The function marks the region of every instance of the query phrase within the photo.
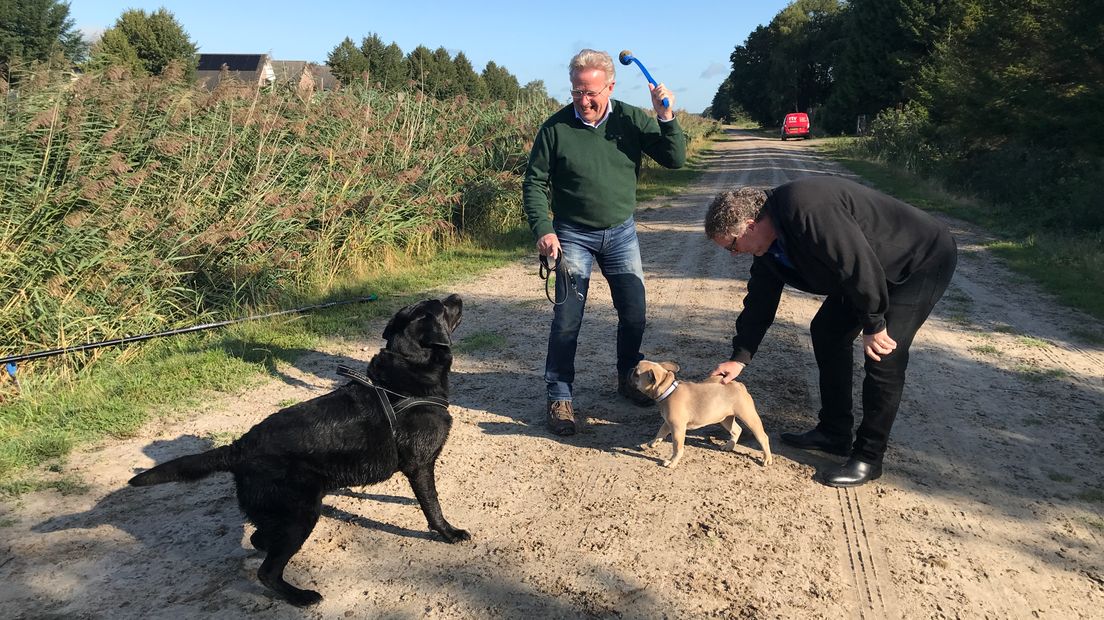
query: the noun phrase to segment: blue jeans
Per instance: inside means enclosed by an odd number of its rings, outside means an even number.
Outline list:
[[[606,229],[595,229],[554,219],[553,226],[562,249],[564,263],[574,278],[577,289],[584,299],[579,299],[566,283],[557,278],[556,299],[567,299],[564,303],[555,307],[548,344],[545,375],[549,400],[572,400],[572,386],[575,376],[575,356],[593,264],[597,262],[610,287],[612,300],[618,316],[617,341],[617,371],[620,376],[632,370],[643,357],[640,352],[646,321],[646,303],[642,266],[634,219],[630,218],[622,224]]]

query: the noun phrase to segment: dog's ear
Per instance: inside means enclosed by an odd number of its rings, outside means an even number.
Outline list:
[[[427,300],[423,305],[421,315],[415,320],[419,322],[418,336],[420,344],[427,347],[437,345],[451,343],[450,327],[450,319],[455,320],[447,306],[439,300]]]
[[[398,333],[402,332],[419,311],[419,307],[425,302],[420,302],[406,306],[398,311],[388,322],[382,334],[382,338],[390,342],[391,338]]]
[[[442,301],[444,308],[444,318],[451,332],[455,329],[461,321],[463,313],[463,300],[458,294],[451,294]]]
[[[663,368],[671,372],[678,372],[682,369],[677,363],[670,361],[665,361],[658,364]]]

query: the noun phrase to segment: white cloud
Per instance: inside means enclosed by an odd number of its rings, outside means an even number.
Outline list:
[[[728,74],[730,70],[730,66],[724,63],[718,62],[713,62],[701,74],[701,78],[706,79]]]

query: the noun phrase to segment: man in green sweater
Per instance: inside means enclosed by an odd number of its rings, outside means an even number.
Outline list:
[[[612,59],[605,52],[583,49],[569,63],[572,103],[551,116],[540,128],[532,148],[523,185],[524,209],[540,255],[567,268],[571,278],[557,278],[557,298],[565,301],[555,306],[546,359],[547,419],[550,430],[559,435],[573,435],[576,430],[572,398],[577,344],[593,263],[597,262],[610,287],[612,300],[618,315],[616,358],[618,392],[642,407],[653,402],[634,387],[628,376],[641,358],[640,347],[646,322],[646,303],[642,267],[633,214],[636,202],[636,188],[643,153],[668,169],[684,166],[686,139],[673,113],[674,95],[662,84],[651,88],[651,100],[659,121],[638,108],[612,98],[616,79]]]

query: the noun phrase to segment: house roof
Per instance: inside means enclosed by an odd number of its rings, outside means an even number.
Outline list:
[[[204,71],[219,71],[224,63],[230,71],[256,71],[262,68],[267,55],[263,54],[231,54],[222,53],[218,54],[199,54],[197,70]]]
[[[197,65],[197,79],[203,83],[208,88],[214,88],[221,79],[223,65],[231,77],[246,84],[258,84],[269,78],[266,66],[270,67],[267,54],[199,54]]]

